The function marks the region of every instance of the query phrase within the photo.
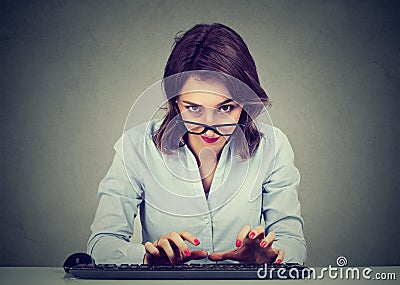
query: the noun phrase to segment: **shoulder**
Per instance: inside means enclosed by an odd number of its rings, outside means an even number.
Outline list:
[[[273,144],[276,148],[280,148],[283,144],[290,144],[287,135],[279,128],[275,126],[268,124],[260,122],[257,122],[257,129],[258,127],[260,133],[262,134],[261,143],[265,145],[269,145]]]
[[[143,147],[148,148],[148,147],[153,148],[157,148],[153,140],[153,136],[156,132],[161,124],[161,120],[152,120],[125,130],[115,144],[114,147],[117,152],[122,152],[123,148],[135,149],[139,150]]]
[[[124,136],[131,141],[138,142],[143,141],[152,140],[153,136],[157,131],[160,126],[161,122],[160,120],[151,120],[149,121],[141,124],[124,130],[123,136]]]
[[[287,135],[279,128],[275,126],[270,125],[263,123],[257,123],[257,126],[262,134],[262,136],[259,147],[261,149],[261,153],[265,154],[269,154],[274,156],[274,160],[280,161],[284,163],[289,163],[293,162],[294,158],[294,154],[293,149]]]

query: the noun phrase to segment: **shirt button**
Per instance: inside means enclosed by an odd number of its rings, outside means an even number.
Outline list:
[[[205,224],[209,224],[210,220],[207,218],[205,218],[204,221]]]

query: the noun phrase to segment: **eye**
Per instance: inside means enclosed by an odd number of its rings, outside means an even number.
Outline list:
[[[201,111],[200,107],[198,106],[192,105],[194,106],[185,106],[190,112],[194,112],[197,113]]]
[[[224,105],[220,107],[220,111],[224,113],[227,113],[233,110],[234,106],[232,105]]]

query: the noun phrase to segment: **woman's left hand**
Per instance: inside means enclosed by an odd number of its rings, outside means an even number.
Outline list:
[[[269,232],[266,237],[264,233],[265,229],[264,226],[259,225],[253,229],[248,225],[242,226],[242,228],[237,237],[236,244],[236,248],[230,251],[220,252],[216,252],[209,255],[208,258],[213,261],[219,261],[229,259],[245,263],[259,264],[268,263],[281,263],[284,257],[284,250],[271,248],[276,236],[274,232]]]

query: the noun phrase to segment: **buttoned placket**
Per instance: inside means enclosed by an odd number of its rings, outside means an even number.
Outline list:
[[[200,218],[202,229],[202,235],[201,239],[202,248],[210,253],[214,252],[213,236],[213,232],[212,211],[210,211],[210,206],[206,197],[202,183],[200,175],[200,171],[198,171],[198,180],[195,182],[193,182],[193,190],[196,195],[204,195],[204,202],[206,203],[209,210],[208,212],[201,215]],[[224,169],[228,154],[230,150],[230,141],[223,147],[219,162],[215,171],[212,183],[211,182],[210,193],[215,189],[219,188],[223,178]],[[194,169],[198,167],[196,159],[194,155],[186,145],[181,148],[185,153],[187,165],[188,169]],[[214,263],[207,259],[206,263]]]

